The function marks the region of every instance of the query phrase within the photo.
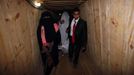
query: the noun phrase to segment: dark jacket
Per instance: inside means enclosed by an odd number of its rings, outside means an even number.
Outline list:
[[[87,42],[87,24],[85,20],[84,22],[84,20],[80,18],[76,26],[76,27],[75,31],[76,29],[75,34],[75,45],[78,45],[81,49],[82,46],[86,46]],[[67,29],[68,35],[71,43],[71,38],[73,37],[70,36],[71,28],[71,24],[72,20],[70,20],[70,23],[68,28]]]

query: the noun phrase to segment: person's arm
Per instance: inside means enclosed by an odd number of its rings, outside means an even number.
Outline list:
[[[83,27],[84,25],[83,30],[83,40],[82,51],[85,52],[86,51],[87,43],[87,23],[85,21],[84,23]]]

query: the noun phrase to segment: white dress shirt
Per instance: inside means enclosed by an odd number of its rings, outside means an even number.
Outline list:
[[[73,32],[73,27],[76,20],[76,24],[75,24],[76,26],[79,20],[79,18],[75,20],[74,17],[71,23],[71,29],[70,36],[72,36]]]

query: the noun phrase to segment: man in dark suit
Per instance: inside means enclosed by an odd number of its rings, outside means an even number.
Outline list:
[[[73,11],[73,18],[71,19],[69,27],[68,26],[67,31],[69,38],[69,43],[70,41],[69,46],[69,58],[71,62],[72,60],[74,67],[77,67],[79,56],[80,50],[82,50],[84,52],[86,50],[87,38],[87,25],[85,20],[84,22],[84,20],[80,18],[80,10],[77,8],[76,7]]]

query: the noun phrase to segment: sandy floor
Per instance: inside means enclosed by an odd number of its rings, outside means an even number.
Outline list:
[[[85,55],[84,53],[80,55],[80,63],[79,63],[77,68],[74,68],[71,62],[70,63],[67,55],[61,56],[60,54],[60,62],[56,68],[54,68],[51,75],[93,75],[89,72],[90,71],[86,69],[85,65],[90,63],[86,62],[87,59],[85,59],[86,57],[86,53]]]

